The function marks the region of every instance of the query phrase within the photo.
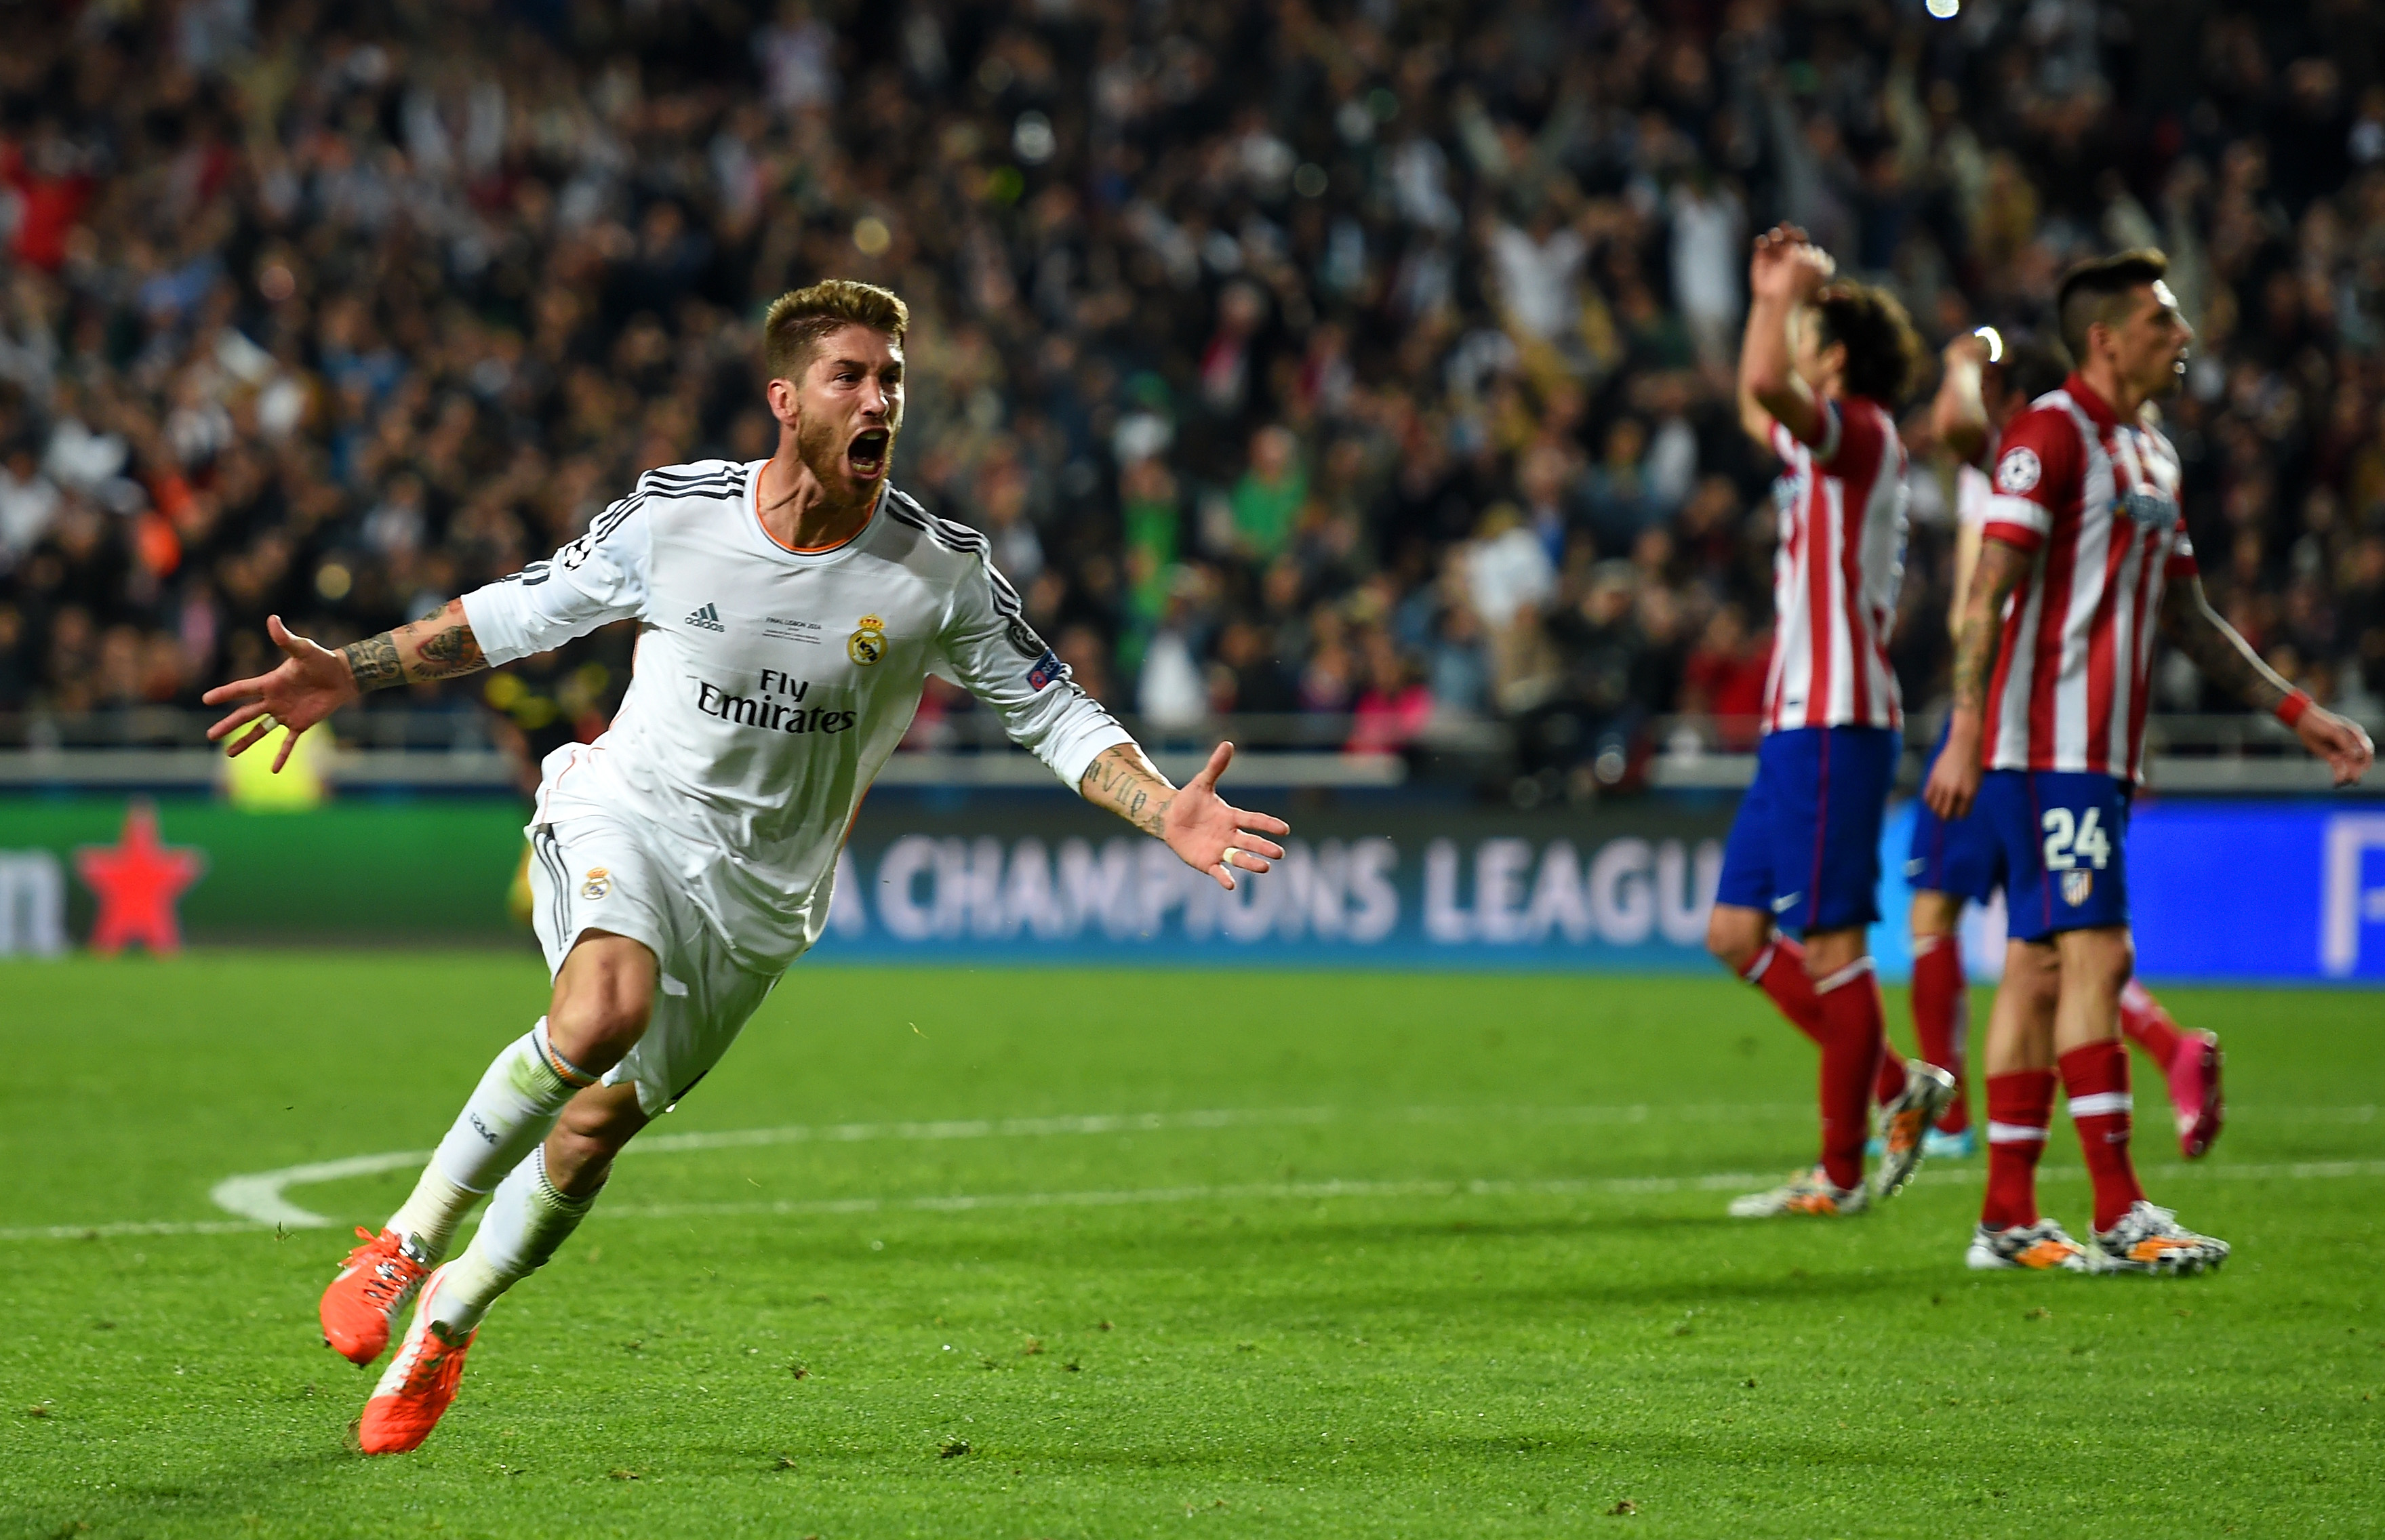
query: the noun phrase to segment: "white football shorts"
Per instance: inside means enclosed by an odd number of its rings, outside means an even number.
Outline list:
[[[553,978],[583,932],[600,930],[629,937],[649,947],[659,962],[659,985],[647,1031],[624,1059],[603,1077],[603,1085],[635,1084],[642,1111],[651,1117],[670,1109],[718,1062],[780,976],[757,974],[736,965],[722,937],[628,825],[602,813],[576,813],[531,826],[533,925]]]

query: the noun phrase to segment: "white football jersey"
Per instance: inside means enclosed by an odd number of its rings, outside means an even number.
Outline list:
[[[568,745],[546,758],[537,821],[597,811],[643,826],[744,966],[780,971],[815,942],[826,923],[838,854],[869,785],[906,731],[930,672],[967,689],[1001,714],[1008,730],[1074,790],[1098,753],[1132,739],[1104,708],[1082,692],[1022,615],[1018,597],[990,563],[986,540],[888,487],[861,533],[837,548],[805,553],[782,548],[761,526],[755,498],[763,463],[703,462],[652,471],[553,558],[464,596],[465,614],[491,665],[503,665],[626,617],[640,623],[631,683],[611,727],[592,745]]]

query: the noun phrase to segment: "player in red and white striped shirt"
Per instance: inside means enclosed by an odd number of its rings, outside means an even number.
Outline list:
[[[1918,364],[1919,343],[1895,298],[1868,285],[1831,281],[1831,260],[1790,226],[1758,239],[1750,272],[1751,306],[1740,369],[1742,424],[1787,464],[1775,572],[1775,633],[1757,775],[1734,821],[1708,933],[1709,950],[1765,992],[1821,1049],[1821,1161],[1779,1187],[1734,1201],[1734,1215],[1850,1214],[1868,1205],[1862,1167],[1872,1096],[1882,1101],[1885,1150],[1873,1189],[1886,1197],[1909,1177],[1929,1123],[1954,1093],[1946,1072],[1889,1055],[1865,928],[1876,919],[1880,825],[1901,744],[1902,707],[1885,651],[1902,577],[1907,498],[1904,453],[1892,413]]]
[[[1987,1048],[1990,1179],[1986,1207],[1968,1255],[1972,1266],[2187,1273],[2220,1263],[2226,1243],[2190,1232],[2145,1198],[2129,1157],[2132,1103],[2117,1012],[2132,966],[2123,849],[2130,799],[2142,771],[2142,731],[2156,627],[2209,676],[2257,708],[2276,712],[2346,785],[2361,776],[2374,757],[2366,734],[2277,677],[2205,602],[2178,502],[2178,458],[2146,408],[2179,378],[2191,333],[2166,283],[2163,255],[2142,250],[2083,265],[2064,278],[2057,303],[2061,332],[2079,369],[2007,426],[1999,448],[1983,545],[1957,637],[1953,724],[1924,795],[1940,817],[1961,818],[1977,800],[2004,847],[2010,939]],[[2081,1248],[2037,1211],[2033,1173],[2045,1138],[2058,1069],[2094,1186],[2094,1247]]]

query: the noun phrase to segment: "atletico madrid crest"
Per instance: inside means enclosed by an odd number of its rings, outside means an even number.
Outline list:
[[[2093,873],[2085,869],[2071,869],[2062,875],[2062,895],[2067,904],[2075,908],[2086,902],[2092,891]]]

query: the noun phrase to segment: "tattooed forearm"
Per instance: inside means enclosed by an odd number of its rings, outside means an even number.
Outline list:
[[[488,666],[483,653],[468,623],[457,617],[449,625],[447,615],[443,615],[417,625],[440,625],[444,627],[421,640],[418,651],[417,676],[426,678],[439,678],[479,671]]]
[[[345,647],[341,651],[360,690],[367,691],[403,684],[440,679],[480,671],[490,666],[458,601],[451,601],[440,613]]]
[[[1105,751],[1089,767],[1080,786],[1085,800],[1111,810],[1154,838],[1165,838],[1165,819],[1177,789],[1153,766],[1136,745],[1123,744]]]
[[[342,652],[358,689],[367,691],[403,683],[405,677],[393,633],[385,632],[344,647]]]
[[[1984,710],[1987,686],[2001,637],[2004,603],[2030,565],[2032,555],[1998,540],[1984,541],[1972,574],[1956,633],[1952,684],[1954,706],[1957,712]]]
[[[2242,637],[2210,607],[2199,578],[2189,578],[2184,584],[2173,584],[2165,592],[2162,608],[2163,630],[2209,679],[2256,711],[2274,711],[2292,691],[2292,686],[2268,667]]]

